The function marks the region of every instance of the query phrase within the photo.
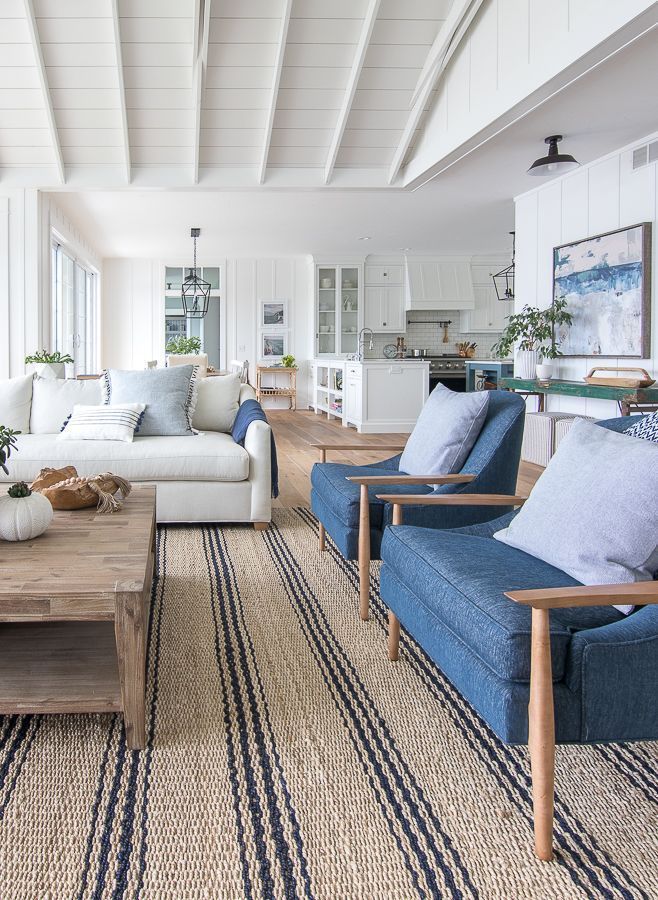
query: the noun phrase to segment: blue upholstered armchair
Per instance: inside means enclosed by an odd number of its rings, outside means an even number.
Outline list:
[[[507,526],[516,513],[510,512],[495,520],[445,532],[407,526],[388,528],[382,544],[381,597],[389,611],[389,658],[397,660],[401,623],[504,742],[529,745],[532,772],[536,854],[542,859],[552,859],[554,769],[555,743],[588,743],[658,739],[658,605],[658,581],[586,587],[548,563],[491,538],[494,532]],[[381,502],[394,503],[396,521],[419,501],[414,495],[380,495]],[[617,432],[626,429],[634,419],[624,418],[597,423]],[[627,617],[613,607],[620,604],[637,604],[637,610]],[[500,498],[495,502],[521,504],[513,498]],[[441,504],[442,497],[429,497],[428,502]]]
[[[386,526],[393,522],[393,503],[376,498],[384,486],[390,494],[414,494],[420,498],[439,495],[452,498],[441,506],[423,505],[406,507],[406,521],[413,525],[436,529],[454,528],[487,521],[500,514],[501,508],[488,505],[466,505],[461,496],[467,490],[469,494],[513,494],[515,490],[523,432],[525,407],[522,399],[514,393],[491,391],[487,415],[477,440],[463,466],[461,473],[442,476],[409,476],[399,471],[400,455],[376,464],[358,466],[325,462],[327,451],[373,449],[344,444],[314,444],[320,450],[322,461],[314,466],[311,475],[311,507],[320,523],[320,550],[324,549],[325,531],[329,534],[345,558],[359,560],[360,612],[362,619],[368,618],[370,560],[379,558],[382,539]],[[383,450],[404,449],[395,445],[384,445]]]

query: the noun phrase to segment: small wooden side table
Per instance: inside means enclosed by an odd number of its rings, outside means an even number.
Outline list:
[[[256,372],[256,392],[258,403],[262,398],[271,397],[285,397],[289,399],[290,409],[295,411],[296,407],[296,378],[298,369],[272,366],[258,366]],[[280,374],[288,376],[286,385],[278,385],[276,382],[276,376]],[[272,376],[272,384],[263,384],[263,375],[267,376]]]

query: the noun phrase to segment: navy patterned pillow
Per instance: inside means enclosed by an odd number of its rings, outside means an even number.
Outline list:
[[[654,412],[644,416],[633,425],[624,431],[623,433],[630,436],[658,443],[658,412]]]

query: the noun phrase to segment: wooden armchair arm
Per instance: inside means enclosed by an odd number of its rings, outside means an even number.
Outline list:
[[[369,485],[391,485],[396,484],[405,485],[421,485],[426,484],[431,485],[455,484],[470,483],[475,479],[476,475],[466,474],[436,475],[430,476],[414,476],[402,474],[387,476],[347,476],[347,480],[358,484]]]
[[[321,443],[310,442],[310,446],[320,451],[321,462],[326,462],[326,452],[329,450],[369,451],[367,452],[390,451],[403,452],[405,444],[385,444],[371,445],[338,443]]]
[[[378,494],[376,498],[393,504],[392,525],[399,525],[403,524],[403,506],[409,505],[440,506],[519,506],[523,504],[526,498],[511,495],[493,494],[456,494],[402,495],[391,494],[393,495]],[[362,490],[368,489],[362,486]]]
[[[570,607],[609,605],[616,605],[623,603],[644,605],[649,604],[658,604],[658,582],[654,581],[639,582],[622,584],[587,586],[578,586],[558,588],[524,590],[505,592],[505,596],[518,603],[538,609],[547,609]]]

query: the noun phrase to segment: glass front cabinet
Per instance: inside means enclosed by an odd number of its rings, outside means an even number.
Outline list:
[[[323,265],[317,264],[316,269],[316,355],[322,357],[353,355],[358,352],[359,332],[362,326],[362,265]]]

